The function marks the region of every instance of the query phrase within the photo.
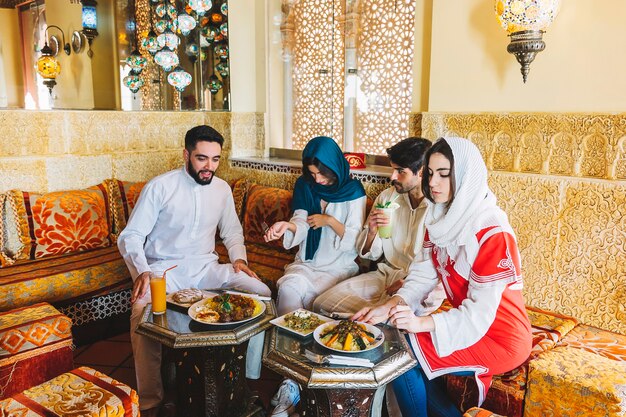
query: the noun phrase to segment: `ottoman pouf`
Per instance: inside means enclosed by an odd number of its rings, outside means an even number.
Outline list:
[[[0,401],[0,415],[7,416],[33,417],[38,416],[59,416],[130,417],[139,415],[138,397],[136,392],[130,387],[88,367],[80,367],[22,392]]]
[[[73,368],[71,320],[47,303],[41,303],[26,307],[20,308],[0,313],[0,399],[41,383]]]
[[[548,416],[571,417],[588,416],[621,417],[626,416],[626,362],[616,361],[581,349],[569,347],[557,347],[529,362],[528,380],[524,411],[524,417],[539,417]]]

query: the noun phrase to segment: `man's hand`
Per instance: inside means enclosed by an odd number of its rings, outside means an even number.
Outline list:
[[[328,226],[331,218],[331,216],[323,214],[316,214],[307,217],[307,222],[309,226],[315,230],[321,227]]]
[[[389,224],[389,218],[379,209],[373,209],[370,213],[368,220],[368,225],[369,233],[376,234],[378,227],[383,226]]]
[[[290,223],[285,221],[280,221],[273,224],[272,226],[268,228],[263,237],[264,237],[265,242],[269,242],[281,238],[288,229],[289,229]]]
[[[393,296],[403,285],[405,280],[404,279],[400,279],[395,281],[385,289],[386,294],[390,296]]]
[[[381,304],[383,305],[369,307],[365,307],[352,316],[351,320],[355,321],[359,321],[366,322],[372,324],[376,324],[385,321],[389,316],[389,312],[392,307],[386,304]]]
[[[235,273],[242,272],[246,273],[246,274],[255,279],[260,280],[256,273],[251,270],[247,264],[243,259],[237,259],[232,265]]]
[[[145,295],[149,287],[151,271],[147,271],[142,273],[135,279],[131,296],[131,304],[134,303]]]

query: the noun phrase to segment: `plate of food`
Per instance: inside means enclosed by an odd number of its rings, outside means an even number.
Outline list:
[[[211,294],[206,298],[195,303],[188,308],[188,315],[195,321],[205,324],[209,324],[219,326],[225,326],[243,323],[258,317],[265,312],[266,306],[263,302],[247,296],[224,293],[225,294]]]
[[[367,323],[356,322],[349,320],[340,320],[325,323],[316,328],[313,334],[315,341],[321,345],[331,350],[343,353],[358,353],[368,351],[376,348],[382,344],[384,340],[384,334],[380,329]]]
[[[301,308],[292,312],[276,318],[269,322],[278,327],[304,337],[311,335],[318,326],[332,320],[329,318]]]
[[[188,308],[195,303],[213,294],[199,289],[185,289],[172,293],[168,294],[166,297],[166,301],[171,304],[181,307]]]

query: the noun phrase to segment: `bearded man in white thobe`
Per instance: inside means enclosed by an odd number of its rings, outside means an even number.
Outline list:
[[[189,288],[236,288],[267,296],[271,294],[270,289],[260,281],[254,272],[248,268],[242,227],[237,216],[231,189],[225,181],[214,176],[219,164],[224,140],[221,134],[209,126],[201,125],[191,129],[186,133],[183,154],[185,164],[182,168],[171,171],[154,178],[145,185],[126,226],[119,236],[118,246],[134,282],[132,293],[131,336],[140,405],[142,415],[155,416],[163,397],[163,387],[160,374],[161,356],[161,344],[135,332],[145,305],[150,302],[149,283],[151,271],[161,270],[178,265],[167,273],[167,293]],[[215,248],[215,236],[218,229],[232,264],[219,264]]]
[[[425,153],[431,147],[431,142],[427,139],[411,137],[403,140],[386,150],[393,170],[391,177],[392,187],[385,190],[377,197],[363,229],[357,239],[357,249],[360,257],[367,260],[378,261],[377,270],[352,277],[337,284],[318,296],[314,301],[313,309],[323,314],[338,313],[355,313],[365,306],[383,302],[397,291],[402,285],[415,255],[422,247],[425,230],[424,221],[427,206],[421,190],[421,180]],[[378,234],[378,227],[389,225],[389,219],[376,205],[394,201],[398,206],[393,215],[391,237],[382,239]],[[427,314],[438,308],[444,296],[442,287],[430,294],[416,314]]]

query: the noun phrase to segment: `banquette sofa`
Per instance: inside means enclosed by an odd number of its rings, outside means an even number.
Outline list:
[[[132,183],[115,180],[109,180],[90,189],[40,195],[14,191],[0,195],[2,210],[0,287],[6,295],[0,302],[1,311],[40,301],[50,302],[79,324],[92,325],[102,315],[124,314],[128,312],[130,279],[115,244],[117,235],[124,227],[144,183]],[[533,327],[533,350],[527,361],[520,367],[506,374],[496,376],[483,407],[499,414],[511,417],[555,415],[562,416],[626,416],[626,336],[580,323],[576,318],[528,306],[527,310]],[[263,242],[263,225],[290,217],[291,191],[252,183],[243,178],[231,182],[236,208],[243,226],[250,267],[270,286],[275,295],[277,279],[282,275],[284,266],[293,260],[296,251],[283,249],[280,242]],[[449,393],[463,411],[476,405],[477,389],[472,377],[453,377],[445,379]],[[222,261],[227,262],[227,250],[219,243],[216,249]]]

